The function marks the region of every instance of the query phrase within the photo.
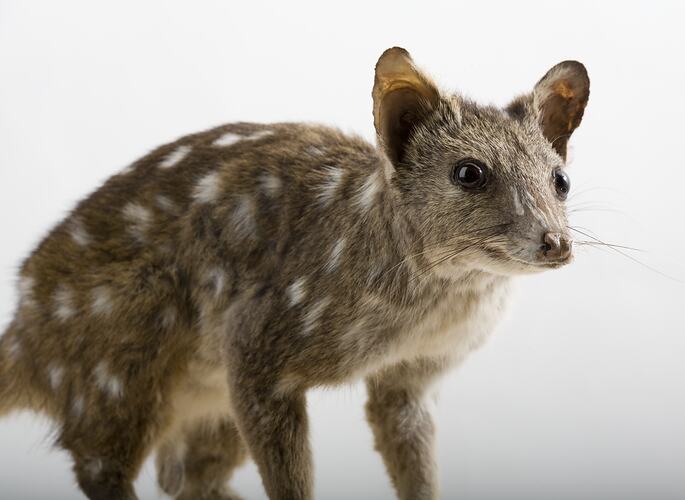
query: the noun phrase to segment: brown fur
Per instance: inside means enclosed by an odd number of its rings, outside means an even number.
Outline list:
[[[424,396],[432,383],[485,339],[506,303],[510,275],[562,266],[539,250],[546,231],[566,232],[564,204],[555,198],[550,172],[563,164],[565,148],[554,150],[546,123],[578,125],[587,96],[578,62],[549,73],[530,95],[519,98],[506,110],[478,106],[461,97],[441,93],[401,49],[389,49],[378,62],[374,92],[374,119],[379,135],[379,148],[328,127],[293,124],[260,125],[241,123],[223,126],[162,146],[106,182],[48,235],[21,267],[18,311],[0,345],[0,413],[23,407],[46,413],[59,424],[58,444],[71,453],[80,488],[92,500],[134,499],[132,484],[144,459],[155,449],[161,488],[178,499],[237,499],[225,482],[249,453],[257,464],[270,499],[311,499],[312,485],[305,393],[310,387],[339,384],[365,376],[369,394],[367,412],[379,449],[400,499],[436,499],[439,490],[434,455],[434,425]],[[491,167],[492,180],[482,193],[470,193],[450,183],[451,167],[464,158],[478,158]],[[569,91],[586,97],[576,103]]]

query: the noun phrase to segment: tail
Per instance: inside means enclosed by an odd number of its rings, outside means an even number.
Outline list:
[[[0,338],[0,417],[23,406],[21,400],[21,392],[17,390],[17,376],[20,370],[17,364],[21,350],[21,345],[12,324]]]

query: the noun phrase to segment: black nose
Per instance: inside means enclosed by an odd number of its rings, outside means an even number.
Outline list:
[[[555,233],[549,232],[544,235],[541,247],[542,254],[544,255],[545,259],[552,260],[565,260],[569,258],[572,252],[572,240],[567,236],[560,233]]]

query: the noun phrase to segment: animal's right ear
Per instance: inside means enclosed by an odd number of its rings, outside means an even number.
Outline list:
[[[385,51],[380,57],[376,65],[373,92],[373,105],[374,123],[380,145],[394,165],[402,162],[411,133],[415,128],[439,104],[440,94],[435,84],[417,68],[408,52],[401,47],[394,47]]]

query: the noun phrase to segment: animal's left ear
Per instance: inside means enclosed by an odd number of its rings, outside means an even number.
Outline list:
[[[548,71],[536,85],[533,92],[533,105],[538,115],[539,122],[544,135],[562,158],[566,159],[567,143],[572,133],[580,124],[589,96],[589,89],[590,81],[584,65],[576,61],[565,61],[556,65]]]

